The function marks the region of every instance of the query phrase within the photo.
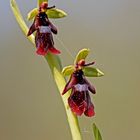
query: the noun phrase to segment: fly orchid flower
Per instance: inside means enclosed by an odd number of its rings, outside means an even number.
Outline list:
[[[100,70],[94,67],[90,67],[96,62],[92,62],[87,64],[86,65],[85,60],[89,53],[89,49],[83,49],[79,51],[74,62],[74,65],[70,65],[63,68],[62,73],[65,76],[70,76],[70,78],[66,85],[65,86],[63,91],[62,94],[63,95],[68,91],[71,89],[71,93],[68,99],[68,103],[73,113],[79,116],[80,116],[83,114],[84,114],[89,117],[91,117],[95,115],[94,106],[92,102],[89,94],[90,92],[94,94],[96,93],[96,91],[94,87],[86,78],[87,77],[100,77],[104,75]]]
[[[62,94],[63,96],[68,90],[72,89],[70,97],[68,99],[68,103],[72,111],[73,112],[77,115],[81,116],[84,113],[86,116],[91,117],[95,115],[94,109],[94,105],[92,104],[91,99],[89,93],[89,91],[94,94],[96,93],[94,86],[88,82],[88,81],[84,75],[84,73],[82,69],[82,67],[85,67],[94,64],[94,62],[87,64],[86,65],[84,60],[81,60],[76,64],[74,72],[72,73],[70,78],[63,91]]]
[[[48,8],[48,4],[47,2],[43,2],[40,6],[38,10],[38,13],[35,17],[34,21],[29,30],[27,36],[29,36],[34,32],[36,31],[35,38],[35,42],[37,50],[37,54],[45,56],[48,52],[50,52],[54,54],[58,54],[61,52],[55,48],[54,45],[53,37],[52,33],[57,34],[57,29],[49,20],[47,15],[45,11],[49,9],[55,8],[55,6],[49,7]]]

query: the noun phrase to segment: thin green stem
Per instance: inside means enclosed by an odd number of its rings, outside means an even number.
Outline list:
[[[51,54],[49,54],[45,57],[51,69],[52,73],[53,76],[59,91],[63,101],[67,116],[68,121],[70,128],[73,140],[82,140],[81,134],[78,121],[77,116],[72,113],[71,109],[70,109],[67,101],[69,96],[70,96],[70,92],[69,92],[66,94],[62,96],[61,94],[63,90],[65,85],[66,85],[66,81],[65,81],[64,77],[60,71],[61,69],[60,65],[58,65],[60,58],[59,60],[58,56],[55,56]]]
[[[66,111],[67,117],[71,132],[73,140],[82,140],[81,134],[77,117],[78,116],[74,115],[69,107],[67,100],[70,95],[70,92],[62,96],[61,94],[66,83],[65,79],[61,72],[62,69],[61,64],[60,58],[58,56],[50,54],[46,54],[48,55],[44,57],[47,61],[49,65],[53,76],[59,91]],[[25,22],[22,17],[22,16],[18,7],[15,0],[11,0],[11,7],[17,21],[20,26],[20,27],[25,35],[27,35],[28,29],[28,28]],[[34,37],[33,35],[28,38],[34,45]],[[48,1],[46,0],[38,0],[38,5],[44,1]]]

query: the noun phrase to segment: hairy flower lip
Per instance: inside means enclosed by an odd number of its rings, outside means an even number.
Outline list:
[[[83,91],[81,92],[74,89],[72,89],[72,92],[69,98],[68,97],[68,102],[71,109],[76,115],[80,116],[84,113],[86,116],[91,117],[95,115],[94,108],[93,104],[92,103],[90,98],[89,93],[88,91]]]

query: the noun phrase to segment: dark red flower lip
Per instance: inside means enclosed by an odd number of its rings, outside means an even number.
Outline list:
[[[49,52],[56,55],[62,53],[60,51],[53,47],[52,47],[47,50],[43,49],[45,48],[39,47],[36,52],[39,56],[40,55],[46,56],[48,53]]]
[[[94,108],[94,107],[92,103],[90,98],[89,93],[88,91],[78,91],[73,88],[72,91],[72,92],[69,98],[68,99],[68,103],[73,113],[79,116],[80,116],[84,113],[86,116],[91,117],[95,115]]]

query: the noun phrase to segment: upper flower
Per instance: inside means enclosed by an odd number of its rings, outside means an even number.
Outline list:
[[[35,31],[36,31],[35,38],[35,42],[37,50],[37,53],[40,55],[45,55],[49,52],[53,53],[54,54],[58,54],[61,52],[54,47],[54,43],[52,33],[57,34],[57,29],[49,20],[47,15],[45,11],[48,9],[51,9],[55,7],[56,6],[48,7],[48,3],[44,2],[40,5],[40,6],[38,10],[38,13],[35,17],[34,21],[29,30],[27,36],[29,36]]]

